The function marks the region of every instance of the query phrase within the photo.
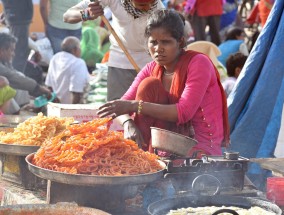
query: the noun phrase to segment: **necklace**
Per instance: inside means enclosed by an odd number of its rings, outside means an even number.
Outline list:
[[[169,76],[174,74],[174,72],[169,73],[165,71],[164,72],[163,74],[166,76]]]

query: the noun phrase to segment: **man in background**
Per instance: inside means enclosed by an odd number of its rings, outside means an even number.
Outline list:
[[[63,15],[66,10],[70,7],[80,2],[82,0],[40,0],[40,13],[44,24],[46,36],[50,41],[54,54],[61,51],[61,44],[64,38],[68,36],[74,36],[81,40],[81,29],[82,25],[81,23],[73,24],[65,23],[63,20]]]
[[[8,26],[11,34],[17,38],[17,42],[15,52],[15,56],[13,60],[13,66],[17,71],[24,72],[26,65],[29,53],[28,41],[29,33],[29,27],[31,23],[33,16],[33,4],[32,0],[1,0],[4,7],[5,19]]]
[[[73,36],[69,36],[64,39],[61,45],[62,51],[54,55],[51,60],[50,63],[45,83],[49,88],[55,92],[59,99],[61,103],[66,104],[74,104],[83,103],[82,101],[84,90],[88,84],[89,80],[89,73],[86,64],[84,60],[80,58],[81,54],[80,41],[79,39]]]

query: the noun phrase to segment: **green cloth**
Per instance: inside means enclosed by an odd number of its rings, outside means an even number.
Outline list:
[[[100,63],[104,55],[103,54],[99,49],[100,49],[100,43],[99,36],[95,29],[91,27],[85,26],[82,31],[81,48],[81,55],[82,59],[84,59],[87,65],[88,66],[92,67],[93,65],[95,68],[96,63]]]
[[[10,86],[6,86],[2,88],[0,88],[0,106],[1,106],[6,102],[14,97],[15,97],[16,93],[16,90],[10,87]]]

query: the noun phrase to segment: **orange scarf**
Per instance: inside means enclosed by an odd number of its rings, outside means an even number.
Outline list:
[[[179,60],[176,65],[170,90],[169,93],[169,100],[170,104],[174,104],[178,102],[180,98],[185,87],[185,85],[187,78],[187,74],[188,66],[192,58],[196,55],[201,53],[189,50],[185,51],[183,49],[180,55]],[[228,118],[227,99],[225,92],[220,81],[220,76],[218,71],[212,62],[211,62],[215,69],[215,72],[217,77],[218,85],[220,89],[222,97],[223,117],[224,139],[222,145],[223,146],[227,148],[230,142],[230,130]],[[157,63],[153,70],[151,76],[158,78],[160,80],[162,80],[162,76],[164,71],[164,67],[159,65]]]

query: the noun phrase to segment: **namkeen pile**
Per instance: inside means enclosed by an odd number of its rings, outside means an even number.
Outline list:
[[[111,119],[109,118],[104,118],[100,119],[96,119],[92,121],[75,125],[68,126],[66,130],[56,136],[45,142],[33,157],[32,163],[40,167],[51,170],[74,174],[83,174],[105,176],[111,175],[112,176],[134,175],[154,172],[163,169],[157,160],[158,157],[154,154],[145,152],[139,148],[135,142],[124,138],[122,132],[113,131],[109,130],[108,123]]]
[[[21,123],[15,128],[13,132],[8,133],[0,132],[0,143],[12,144],[29,145],[39,146],[46,140],[47,140],[61,132],[66,128],[66,126],[75,121],[70,117],[61,118],[57,117],[49,117],[45,116],[41,113],[37,114],[39,115],[29,118],[22,123]]]
[[[211,215],[217,211],[217,210],[224,209],[230,209],[236,212],[240,215],[275,215],[275,213],[271,212],[268,211],[260,207],[256,206],[254,206],[248,209],[233,206],[229,207],[223,206],[219,207],[215,206],[207,206],[205,207],[197,207],[195,208],[191,207],[185,208],[181,208],[176,210],[172,210],[166,215]],[[224,212],[219,214],[226,215],[230,215],[233,213]]]

